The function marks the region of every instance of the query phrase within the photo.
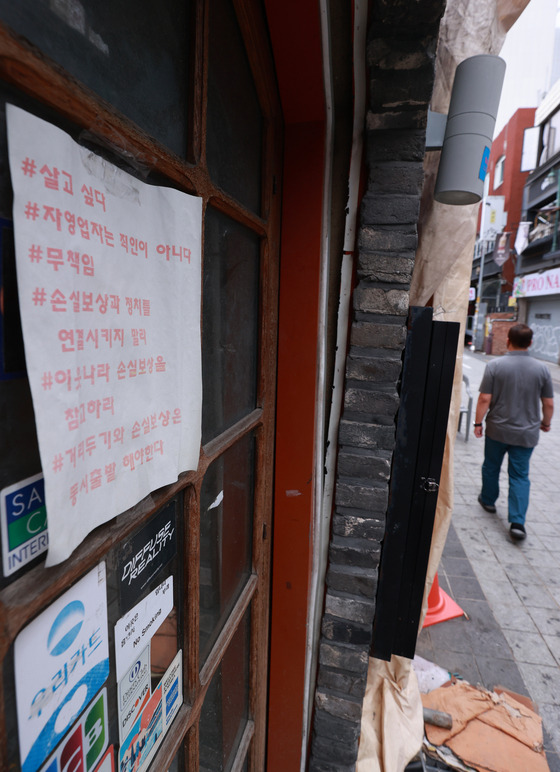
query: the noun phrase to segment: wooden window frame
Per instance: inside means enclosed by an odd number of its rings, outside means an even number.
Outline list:
[[[203,199],[203,217],[209,204],[261,236],[258,380],[256,409],[201,448],[198,470],[181,474],[177,482],[155,492],[87,537],[67,561],[50,569],[35,567],[0,592],[0,624],[4,632],[0,645],[0,656],[4,662],[19,631],[68,587],[100,561],[110,548],[130,535],[179,492],[184,490],[184,600],[184,702],[153,762],[153,769],[166,769],[182,746],[187,769],[198,769],[198,721],[207,688],[220,663],[222,655],[249,607],[251,613],[249,718],[232,769],[241,769],[249,751],[249,769],[263,769],[265,756],[270,556],[275,406],[277,316],[282,144],[282,116],[264,15],[259,4],[250,0],[233,0],[264,118],[261,217],[250,211],[213,185],[207,169],[205,140],[208,61],[208,2],[196,0],[193,4],[191,59],[192,87],[189,145],[186,161],[177,158],[18,35],[0,23],[0,76],[4,82],[55,111],[59,117],[92,134],[101,145],[126,158],[131,156],[151,170],[154,177]],[[243,436],[253,432],[256,440],[252,573],[201,670],[198,659],[200,489],[208,466]],[[5,688],[11,688],[4,667],[0,690],[0,759],[7,759]]]

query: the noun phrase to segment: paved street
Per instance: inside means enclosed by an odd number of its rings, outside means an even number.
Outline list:
[[[531,460],[531,495],[526,524],[528,537],[524,542],[511,542],[507,520],[507,459],[503,467],[496,515],[486,513],[477,502],[480,485],[480,470],[483,458],[483,441],[475,438],[470,427],[468,441],[464,442],[464,431],[458,434],[455,449],[455,501],[452,524],[438,575],[441,587],[455,599],[468,616],[429,627],[421,632],[417,653],[469,681],[492,689],[496,684],[529,695],[538,707],[545,727],[545,747],[551,772],[560,772],[560,367],[550,365],[555,384],[556,412],[550,433],[542,433]],[[488,356],[465,352],[464,373],[469,377],[474,404],[478,395],[478,387]]]

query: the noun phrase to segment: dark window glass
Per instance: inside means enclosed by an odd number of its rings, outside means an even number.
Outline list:
[[[170,765],[165,772],[179,772],[184,769],[184,765],[182,760],[183,756],[182,750],[180,750],[175,756],[172,761]]]
[[[179,156],[184,157],[187,149],[188,43],[189,1],[183,0],[115,0],[111,2],[52,0],[0,0],[0,16],[3,22],[25,37],[43,52]]]
[[[253,410],[256,406],[257,378],[259,258],[260,246],[258,237],[250,231],[216,210],[208,209],[205,227],[203,310],[203,444],[220,433]]]
[[[199,747],[200,769],[210,772],[225,772],[230,769],[235,758],[235,754],[247,723],[248,708],[250,616],[248,612],[231,641],[218,669],[211,682],[202,708],[199,726]]]
[[[203,663],[236,601],[251,572],[253,503],[253,470],[254,442],[252,436],[247,436],[238,442],[211,465],[206,473],[201,493],[200,558],[200,635],[201,663]]]
[[[210,5],[210,46],[209,53],[207,155],[208,167],[214,182],[225,191],[254,212],[260,213],[261,183],[262,115],[241,35],[230,0],[211,0]]]

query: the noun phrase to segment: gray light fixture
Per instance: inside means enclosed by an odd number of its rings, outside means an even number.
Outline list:
[[[456,69],[447,119],[434,195],[435,200],[443,204],[462,205],[477,203],[482,199],[492,140],[506,66],[505,61],[496,55],[478,55],[462,61]],[[427,149],[435,149],[437,140],[433,134],[427,132]],[[437,125],[433,119],[436,114],[431,115],[432,128]],[[442,126],[442,115],[439,119],[440,133]]]

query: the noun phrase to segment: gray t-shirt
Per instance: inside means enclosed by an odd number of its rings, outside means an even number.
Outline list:
[[[531,357],[527,350],[510,351],[501,358],[491,361],[486,367],[479,389],[481,393],[492,394],[490,406],[486,419],[486,433],[490,438],[509,444],[527,447],[537,446],[542,417],[541,406],[541,398],[552,398],[554,393],[549,369],[544,363]]]

